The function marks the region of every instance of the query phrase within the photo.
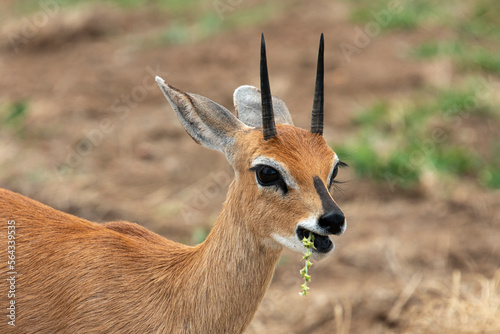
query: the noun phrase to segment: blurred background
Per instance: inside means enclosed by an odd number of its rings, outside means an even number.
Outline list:
[[[242,84],[259,85],[259,47],[261,31],[265,33],[272,93],[287,102],[297,127],[309,128],[319,33],[325,33],[326,138],[337,154],[351,166],[338,174],[344,182],[332,194],[349,219],[347,232],[337,240],[334,255],[312,267],[309,297],[299,297],[301,255],[285,250],[270,288],[247,333],[500,333],[500,314],[500,2],[493,0],[460,1],[354,0],[271,1],[251,0],[120,0],[98,1],[68,0],[0,0],[0,186],[29,196],[53,207],[93,221],[131,220],[174,240],[193,245],[203,241],[218,215],[233,173],[222,155],[196,145],[183,130],[153,79],[156,74],[180,89],[203,95],[232,110],[232,92]]]

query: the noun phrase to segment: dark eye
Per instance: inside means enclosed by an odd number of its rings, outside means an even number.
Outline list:
[[[329,181],[328,188],[330,189],[332,186],[336,181],[334,180],[338,173],[338,163],[334,168],[332,172],[331,177]]]
[[[273,186],[282,191],[283,195],[287,194],[288,190],[288,186],[280,174],[280,172],[274,168],[266,165],[257,165],[249,170],[255,171],[256,177],[258,182],[261,186],[268,187]]]
[[[257,179],[261,185],[265,186],[273,184],[280,178],[280,175],[278,171],[271,167],[267,166],[259,166],[256,170]]]
[[[332,172],[331,177],[329,181],[329,189],[335,183],[341,183],[343,182],[335,181],[335,179],[338,173],[339,167],[344,168],[342,167],[347,167],[347,164],[341,161],[340,160],[334,168]]]
[[[332,182],[336,177],[338,173],[338,163],[334,168],[332,172],[331,178]]]

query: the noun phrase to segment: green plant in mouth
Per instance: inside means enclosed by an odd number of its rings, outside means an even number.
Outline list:
[[[314,244],[314,236],[311,231],[308,238],[304,237],[302,242],[306,250],[302,259],[305,260],[305,267],[300,270],[300,275],[304,278],[305,282],[301,286],[302,290],[299,294],[303,296],[307,296],[309,288],[307,285],[308,282],[311,281],[311,277],[309,274],[309,269],[313,264],[310,260],[312,253],[312,249],[315,249]]]

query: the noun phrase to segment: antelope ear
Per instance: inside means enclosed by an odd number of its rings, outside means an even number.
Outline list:
[[[233,95],[233,99],[238,118],[245,124],[251,127],[262,127],[262,112],[261,95],[260,90],[255,87],[246,85],[237,88]],[[293,125],[290,113],[284,101],[274,96],[273,95],[272,100],[275,122],[279,124],[284,124]]]
[[[205,97],[196,94],[186,93],[166,84],[162,78],[156,76],[156,80],[188,134],[198,143],[208,148],[223,152],[231,163],[232,149],[235,140],[234,136],[237,131],[248,127],[239,120],[227,109],[213,101]]]

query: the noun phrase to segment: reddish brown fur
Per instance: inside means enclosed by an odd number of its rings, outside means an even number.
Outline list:
[[[295,223],[313,213],[321,214],[321,203],[313,184],[313,176],[317,175],[326,183],[333,161],[334,153],[327,143],[323,136],[312,134],[308,131],[288,125],[277,125],[278,136],[265,142],[260,131],[251,131],[240,134],[237,143],[241,143],[237,148],[237,159],[240,163],[236,170],[247,170],[251,167],[251,163],[257,156],[267,156],[285,164],[300,187],[300,191],[290,190],[285,202],[279,193],[271,192],[262,195],[255,191],[242,192],[242,196],[246,196],[245,203],[252,203],[252,215],[263,218],[257,221],[252,221],[252,229],[263,238],[269,237],[271,233],[276,231],[286,234],[295,234]],[[242,177],[241,183],[255,184],[255,176],[251,173],[245,173]],[[270,220],[274,224],[267,224]]]
[[[198,246],[190,247],[166,239],[136,224],[125,222],[97,224],[61,212],[18,194],[0,188],[0,258],[3,263],[0,288],[0,304],[3,314],[0,323],[0,333],[6,333],[9,328],[5,315],[8,304],[6,279],[7,221],[14,220],[16,228],[16,331],[21,333],[241,333],[248,326],[269,284],[282,247],[270,237],[271,233],[293,234],[298,220],[321,210],[321,203],[314,189],[312,177],[317,174],[325,183],[335,154],[327,145],[323,137],[289,126],[278,126],[278,137],[267,141],[262,140],[262,131],[250,130],[237,134],[235,157],[236,178],[231,185],[222,213],[206,241]],[[264,155],[286,164],[301,190],[291,190],[285,198],[276,191],[259,191],[250,164],[258,155]]]

